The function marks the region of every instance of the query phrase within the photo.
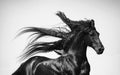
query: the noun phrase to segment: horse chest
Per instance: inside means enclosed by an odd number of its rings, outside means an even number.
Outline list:
[[[90,66],[88,62],[89,61],[85,61],[81,64],[80,73],[79,75],[89,75],[90,70]]]

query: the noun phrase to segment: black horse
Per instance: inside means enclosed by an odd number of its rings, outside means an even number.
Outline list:
[[[38,36],[33,40],[30,43],[27,48],[29,50],[22,56],[28,56],[38,52],[42,52],[51,51],[56,49],[60,50],[62,49],[64,50],[64,54],[60,55],[62,56],[56,59],[51,59],[44,57],[39,56],[35,56],[29,59],[20,66],[18,70],[14,73],[12,74],[15,75],[49,75],[47,74],[52,75],[89,75],[90,67],[90,66],[87,60],[86,54],[86,50],[87,46],[89,46],[93,48],[98,54],[102,54],[104,48],[102,44],[99,39],[99,34],[96,30],[94,26],[94,20],[86,20],[88,21],[84,21],[78,22],[84,24],[84,26],[78,25],[73,26],[68,25],[71,29],[72,30],[68,33],[55,31],[54,30],[50,30],[41,28],[28,28],[28,29],[23,31],[23,33],[26,32],[33,31],[38,32],[34,34],[42,33],[42,34]],[[60,37],[63,39],[55,42],[43,43],[37,43],[39,42],[32,44],[32,43],[39,38],[45,35],[51,35],[56,37]],[[44,32],[48,30],[50,32],[46,33],[48,32]]]

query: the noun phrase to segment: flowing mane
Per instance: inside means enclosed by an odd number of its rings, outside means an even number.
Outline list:
[[[91,20],[87,20],[73,21],[66,17],[64,13],[63,12],[59,12],[55,15],[58,15],[66,25],[69,29],[68,29],[65,27],[58,27],[49,29],[37,27],[28,27],[22,28],[20,33],[16,36],[19,36],[25,33],[29,33],[29,32],[33,33],[28,37],[30,37],[34,36],[29,42],[25,49],[27,51],[21,55],[21,58],[25,59],[26,58],[36,54],[39,53],[54,51],[59,54],[60,53],[54,50],[58,50],[61,51],[59,50],[67,51],[67,49],[64,49],[64,43],[66,43],[76,30],[77,31],[81,30],[87,27],[89,27],[89,26],[91,22]],[[37,42],[37,40],[45,36],[50,36],[60,38],[61,40],[50,42]],[[77,30],[78,29],[80,30]]]
[[[27,28],[23,28],[19,34],[16,36],[19,36],[25,33],[32,32],[32,33],[29,37],[35,36],[33,37],[35,38],[30,39],[29,43],[28,44],[25,49],[27,51],[22,55],[20,56],[23,58],[25,58],[38,53],[44,52],[48,52],[56,50],[62,50],[63,48],[63,44],[66,39],[68,39],[68,37],[70,34],[69,35],[70,31],[68,29],[61,27],[58,28],[60,29],[48,29],[44,28],[32,27],[25,27]],[[42,37],[45,37],[46,36],[51,36],[60,38],[60,40],[51,42],[38,42],[36,41]],[[68,32],[62,31],[62,29],[66,29],[67,31]]]

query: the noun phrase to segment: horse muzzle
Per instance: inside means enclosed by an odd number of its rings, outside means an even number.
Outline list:
[[[104,51],[104,47],[102,47],[97,50],[97,54],[102,54]]]

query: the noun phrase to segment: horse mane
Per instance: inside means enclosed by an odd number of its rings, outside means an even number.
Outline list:
[[[53,51],[58,50],[62,50],[63,48],[64,41],[68,38],[70,32],[71,31],[64,27],[58,27],[50,29],[43,28],[33,27],[24,27],[26,28],[22,28],[21,31],[17,36],[17,37],[25,33],[32,32],[32,33],[29,37],[35,36],[32,38],[31,38],[28,44],[25,49],[26,51],[20,56],[23,60],[24,59],[35,54],[40,53]],[[45,37],[46,36],[51,36],[60,38],[60,40],[51,42],[38,42],[37,40],[41,38],[41,37]]]
[[[71,44],[68,42],[74,31],[81,30],[85,28],[85,27],[90,25],[91,21],[92,20],[87,20],[73,21],[66,17],[63,13],[61,15],[61,12],[57,12],[59,13],[57,14],[63,21],[69,29],[68,29],[64,27],[59,27],[48,29],[44,28],[32,27],[26,27],[20,30],[22,31],[16,36],[19,36],[25,33],[29,33],[30,32],[32,33],[29,37],[35,36],[31,39],[30,40],[30,41],[26,47],[25,50],[27,51],[21,55],[21,58],[26,58],[35,54],[44,52],[48,52],[57,50],[61,50],[63,49],[64,51],[68,49],[64,49],[64,46],[68,47],[67,45]],[[51,36],[56,37],[61,39],[61,40],[50,42],[38,42],[36,41],[42,37],[46,37],[44,36]],[[69,27],[72,26],[73,26],[73,28]],[[69,24],[71,25],[68,25]]]

